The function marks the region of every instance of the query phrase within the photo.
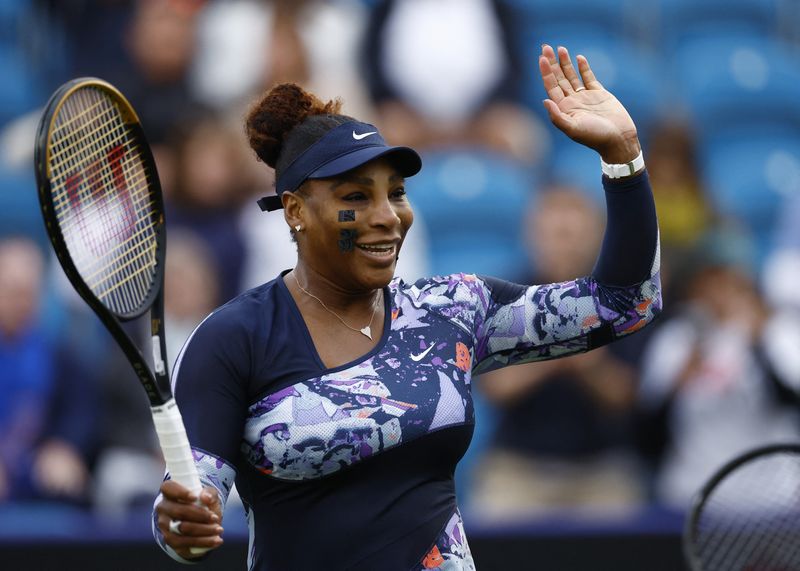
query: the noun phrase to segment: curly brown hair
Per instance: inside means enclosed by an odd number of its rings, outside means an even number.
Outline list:
[[[295,158],[329,131],[339,125],[355,119],[340,114],[342,103],[339,99],[324,102],[295,83],[281,83],[273,87],[252,106],[246,117],[245,127],[250,145],[260,160],[275,169],[278,176]]]

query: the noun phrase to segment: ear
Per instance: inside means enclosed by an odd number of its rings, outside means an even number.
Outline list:
[[[284,210],[284,217],[289,227],[293,229],[299,225],[306,228],[306,219],[305,221],[306,209],[305,200],[301,192],[285,192],[281,194],[281,198]]]

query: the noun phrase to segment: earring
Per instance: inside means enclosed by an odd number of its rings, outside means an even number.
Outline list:
[[[296,232],[300,232],[302,230],[302,226],[300,225],[296,225],[294,228]]]

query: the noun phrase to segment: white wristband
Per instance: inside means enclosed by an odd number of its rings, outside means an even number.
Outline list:
[[[645,165],[642,151],[640,151],[636,158],[627,163],[619,164],[608,164],[601,159],[601,167],[603,174],[612,179],[617,179],[630,176],[643,169]]]

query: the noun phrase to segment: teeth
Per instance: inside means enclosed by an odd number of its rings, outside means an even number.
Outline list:
[[[387,245],[359,245],[358,247],[365,250],[377,252],[388,252],[394,247],[392,243]]]

